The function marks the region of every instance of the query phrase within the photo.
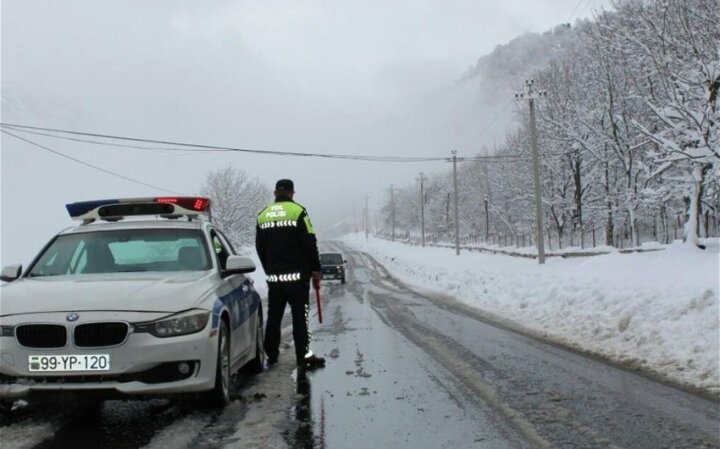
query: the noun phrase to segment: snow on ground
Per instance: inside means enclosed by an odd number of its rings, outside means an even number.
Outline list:
[[[40,422],[32,423],[23,422],[7,426],[2,428],[2,449],[28,449],[34,447],[43,441],[52,437],[56,430],[55,425],[49,422],[41,423]]]
[[[606,245],[599,245],[597,246],[587,246],[583,248],[579,246],[569,246],[561,248],[553,248],[546,252],[546,256],[574,254],[600,254],[604,253],[617,252],[617,248]],[[468,248],[486,249],[526,255],[537,255],[537,246],[525,246],[517,247],[513,245],[504,246],[483,244],[468,244]],[[664,246],[657,242],[645,242],[638,246],[631,246],[621,249],[627,252],[657,250],[662,249]],[[451,243],[445,246],[452,246]]]
[[[720,355],[719,240],[708,240],[708,249],[703,251],[677,243],[668,246],[662,251],[632,254],[613,253],[594,257],[566,259],[550,258],[543,267],[531,259],[463,251],[458,257],[453,249],[420,247],[358,235],[344,236],[344,242],[375,257],[400,279],[412,284],[450,294],[463,302],[498,318],[555,341],[660,375],[670,380],[720,395]]]

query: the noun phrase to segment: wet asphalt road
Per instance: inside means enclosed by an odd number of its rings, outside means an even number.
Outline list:
[[[298,418],[310,426],[300,426],[290,440],[295,447],[352,448],[404,447],[421,448],[511,448],[534,447],[561,448],[720,448],[720,403],[651,380],[645,377],[489,323],[481,314],[450,299],[413,291],[398,282],[368,255],[356,253],[344,247],[332,246],[346,254],[348,262],[348,285],[326,288],[324,315],[327,322],[313,333],[313,348],[329,357],[327,368],[309,374],[309,394],[297,403]]]

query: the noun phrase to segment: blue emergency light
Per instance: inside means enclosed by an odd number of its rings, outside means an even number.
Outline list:
[[[66,208],[69,214],[72,218],[78,217],[92,210],[100,207],[106,205],[117,204],[121,203],[119,199],[109,199],[105,200],[97,200],[78,202],[66,204]]]

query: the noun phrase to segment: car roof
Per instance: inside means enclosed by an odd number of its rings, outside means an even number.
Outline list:
[[[332,255],[342,256],[342,254],[340,253],[334,253],[324,252],[319,254],[321,255],[319,256]]]
[[[133,229],[203,229],[203,225],[208,223],[204,221],[190,221],[177,219],[179,220],[133,220],[114,222],[97,222],[85,225],[81,225],[65,229],[58,234],[63,235],[81,233]]]

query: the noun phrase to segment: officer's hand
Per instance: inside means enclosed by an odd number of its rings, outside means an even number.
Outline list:
[[[312,273],[312,280],[313,286],[315,290],[319,290],[320,289],[321,277],[321,272],[315,271],[313,272]]]

